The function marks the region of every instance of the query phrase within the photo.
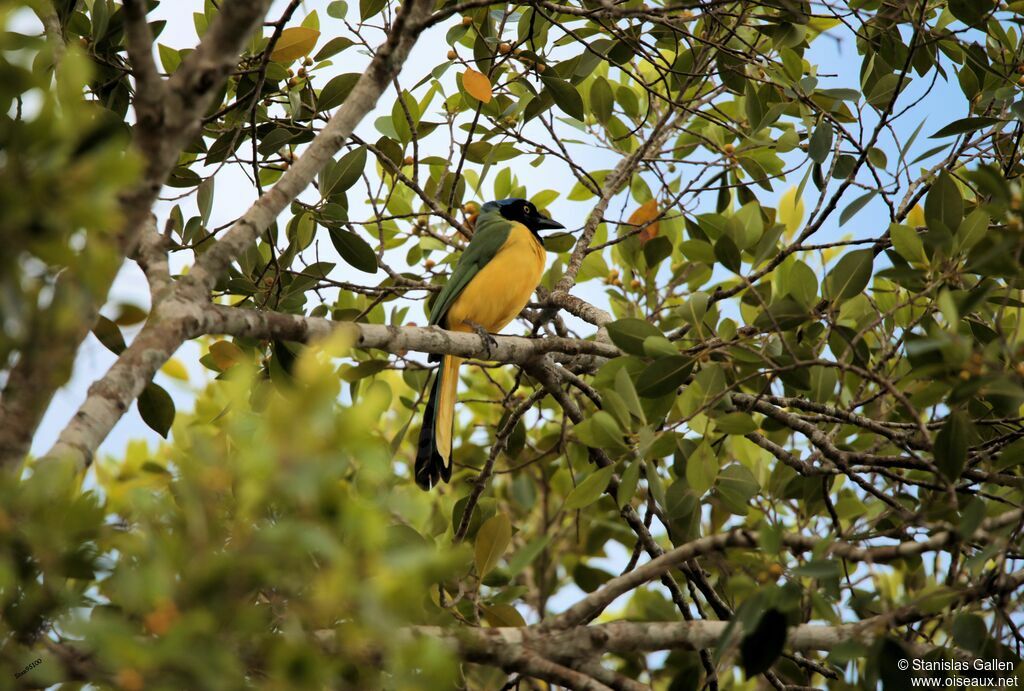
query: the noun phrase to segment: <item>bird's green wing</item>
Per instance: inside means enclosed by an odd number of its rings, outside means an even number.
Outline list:
[[[472,279],[497,253],[507,240],[511,229],[511,223],[496,212],[481,213],[476,223],[473,237],[461,256],[452,274],[435,301],[431,310],[429,322],[432,325],[441,325],[450,307]]]

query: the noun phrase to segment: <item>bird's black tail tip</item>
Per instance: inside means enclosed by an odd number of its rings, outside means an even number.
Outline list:
[[[437,449],[435,433],[436,416],[443,365],[437,373],[429,390],[429,397],[425,406],[423,420],[418,442],[414,471],[415,483],[424,490],[428,491],[442,481],[449,482],[451,477],[451,464],[446,462]]]
[[[415,461],[415,482],[421,489],[428,491],[442,481],[449,482],[451,477],[451,465],[446,463],[434,446],[432,438],[422,439]]]

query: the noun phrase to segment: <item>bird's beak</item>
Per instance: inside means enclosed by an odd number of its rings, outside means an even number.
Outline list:
[[[532,220],[532,224],[536,230],[553,229],[564,229],[565,227],[560,223],[554,220],[539,214],[538,214],[536,218]]]

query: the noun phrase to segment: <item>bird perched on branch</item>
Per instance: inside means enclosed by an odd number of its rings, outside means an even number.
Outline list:
[[[539,282],[545,268],[545,251],[538,232],[542,230],[565,228],[561,224],[541,214],[534,204],[522,199],[505,199],[484,204],[476,220],[474,234],[451,275],[432,306],[429,323],[454,331],[476,332],[485,338],[509,324],[525,307]],[[415,463],[415,480],[425,491],[440,482],[450,480],[453,424],[459,366],[464,358],[446,355],[430,357],[442,360],[429,390]]]

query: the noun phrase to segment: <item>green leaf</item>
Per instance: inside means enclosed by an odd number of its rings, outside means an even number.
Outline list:
[[[154,383],[149,383],[138,398],[137,405],[138,410],[144,422],[152,429],[166,439],[173,422],[175,415],[175,407],[172,399],[165,389]]]
[[[974,26],[979,24],[991,13],[995,6],[995,0],[949,0],[948,7],[951,14],[956,18],[969,26]]]
[[[757,133],[761,128],[761,124],[765,117],[765,105],[758,90],[752,81],[748,81],[745,88],[744,99],[745,114],[749,125],[750,133]]]
[[[761,616],[754,630],[744,636],[740,645],[741,659],[745,674],[748,679],[768,671],[783,652],[787,637],[787,617],[777,609],[772,608],[765,611]]]
[[[944,230],[950,233],[955,231],[959,226],[963,218],[963,201],[959,188],[946,170],[942,170],[926,197],[925,206],[925,218],[928,228],[940,232]]]
[[[525,620],[519,611],[512,605],[505,603],[499,603],[492,605],[481,605],[481,611],[487,623],[494,627],[523,627],[527,625]]]
[[[990,221],[988,213],[982,209],[976,209],[963,220],[956,232],[954,240],[954,246],[956,250],[962,252],[970,249],[980,242],[987,232]]]
[[[567,252],[572,249],[575,244],[575,238],[573,234],[569,233],[556,233],[544,237],[542,241],[546,250],[550,252],[554,252],[558,253]]]
[[[533,562],[536,558],[550,542],[553,537],[549,534],[544,534],[534,538],[508,560],[507,571],[510,578],[514,578]]]
[[[653,269],[662,261],[672,255],[673,247],[672,242],[667,237],[661,236],[657,236],[652,238],[643,245],[643,253],[648,268]]]
[[[934,448],[934,456],[936,465],[941,473],[950,481],[954,481],[959,478],[966,464],[969,445],[969,438],[972,432],[972,423],[965,413],[958,411],[954,411],[948,417],[936,437]]]
[[[757,430],[758,426],[750,413],[738,412],[729,412],[714,419],[717,430],[724,433],[732,435],[743,435],[751,433]]]
[[[326,11],[329,16],[339,19],[345,19],[348,9],[347,3],[340,0],[335,0],[330,2]]]
[[[869,283],[872,273],[874,254],[871,249],[850,252],[841,257],[838,264],[827,274],[824,285],[824,295],[831,300],[845,300],[860,294]]]
[[[354,45],[354,41],[347,37],[343,36],[337,36],[326,43],[316,54],[313,59],[317,62],[328,59]]]
[[[723,506],[733,514],[742,516],[748,513],[748,502],[761,489],[753,474],[746,466],[739,463],[731,463],[719,472],[715,488],[716,493],[722,501]]]
[[[658,398],[674,392],[687,380],[693,370],[694,362],[692,358],[679,355],[674,355],[658,359],[645,368],[636,381],[636,389],[638,394],[645,398]]]
[[[988,628],[983,619],[977,615],[966,611],[956,615],[952,625],[952,631],[953,639],[957,646],[981,656],[984,647],[989,639]]]
[[[756,317],[753,325],[762,330],[790,330],[810,320],[810,313],[807,307],[791,297],[787,296],[773,303]]]
[[[742,260],[739,248],[730,236],[724,235],[714,244],[714,253],[717,260],[724,266],[734,273],[740,273]]]
[[[613,416],[605,410],[600,410],[574,426],[574,431],[578,439],[586,445],[592,448],[611,450],[621,450],[625,448],[622,440],[623,434]]]
[[[570,492],[566,499],[564,508],[569,511],[581,509],[593,503],[598,500],[607,487],[614,472],[614,466],[610,465],[605,467],[594,470],[576,487]]]
[[[808,152],[810,157],[815,163],[822,164],[827,159],[831,149],[834,135],[832,127],[829,122],[823,121],[817,125],[811,136],[808,145]]]
[[[120,355],[127,347],[123,336],[120,330],[114,322],[100,314],[92,332],[105,347],[116,355]]]
[[[558,107],[569,116],[581,121],[585,120],[585,113],[583,100],[576,88],[568,82],[555,77],[543,76],[542,81]]]
[[[906,88],[912,79],[905,76],[901,79],[897,74],[890,73],[884,75],[875,81],[866,95],[868,102],[877,109],[881,110],[887,107],[892,100],[895,91],[898,85],[902,89]]]
[[[933,139],[953,136],[982,129],[1005,121],[998,118],[980,116],[960,119],[950,123],[937,131],[929,137]]]
[[[876,191],[871,191],[854,200],[844,209],[839,218],[839,225],[842,226],[861,210],[864,206],[872,200],[877,193]]]
[[[512,533],[510,520],[505,513],[497,513],[482,524],[476,535],[475,544],[475,565],[478,576],[482,578],[494,568],[503,555],[510,542]]]
[[[793,569],[794,575],[801,577],[823,580],[839,578],[841,574],[839,563],[832,559],[815,559]]]
[[[332,109],[342,104],[347,98],[361,75],[356,73],[347,73],[333,77],[321,90],[317,100],[317,106],[320,111],[324,111]]]
[[[198,187],[197,192],[197,203],[201,218],[204,226],[208,224],[213,204],[215,177],[211,175],[205,179]]]
[[[608,324],[607,329],[609,336],[614,344],[626,353],[633,355],[644,355],[644,349],[643,344],[645,339],[652,336],[663,336],[660,330],[646,321],[634,318],[624,318]]]
[[[706,441],[702,441],[692,453],[687,457],[686,462],[685,474],[688,486],[699,496],[703,495],[713,486],[719,470],[719,463],[715,453]]]
[[[360,0],[360,18],[364,21],[380,13],[386,4],[386,0]]]
[[[629,503],[635,494],[640,475],[641,462],[635,461],[629,464],[621,477],[616,496],[617,504],[621,507]]]
[[[360,237],[354,233],[330,226],[329,231],[332,242],[341,257],[351,266],[361,271],[372,274],[377,272],[378,268],[377,259],[373,249]]]
[[[897,253],[911,263],[926,264],[928,260],[923,243],[914,227],[898,224],[891,224],[889,230],[891,240]]]
[[[181,64],[181,56],[178,50],[162,44],[158,44],[158,52],[164,71],[168,74],[173,74]]]
[[[580,561],[573,569],[573,580],[580,589],[586,593],[592,593],[613,577],[612,575],[603,570],[592,567]]]
[[[614,97],[610,86],[607,80],[603,77],[597,76],[591,85],[589,95],[591,105],[591,109],[597,121],[603,124],[607,122],[612,116],[614,101]]]
[[[343,156],[335,163],[329,175],[325,174],[321,185],[320,194],[325,198],[331,195],[346,191],[356,183],[366,168],[367,151],[366,147],[359,146]]]

